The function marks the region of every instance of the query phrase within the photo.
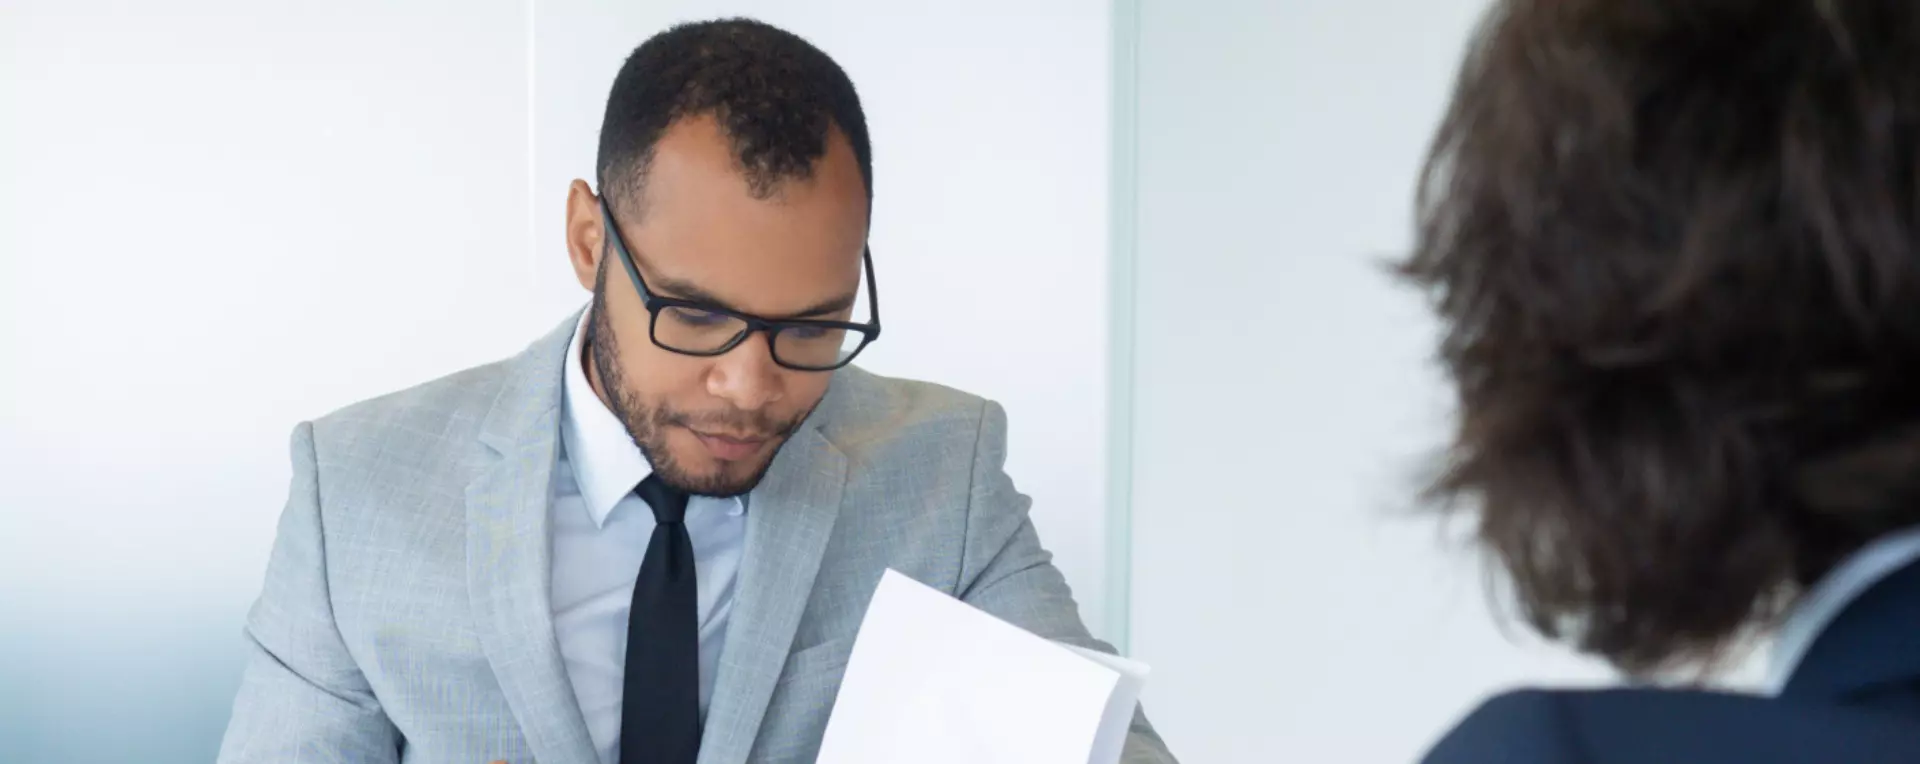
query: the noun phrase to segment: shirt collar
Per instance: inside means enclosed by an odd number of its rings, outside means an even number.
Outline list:
[[[1768,679],[1772,694],[1779,694],[1821,632],[1853,601],[1882,580],[1920,559],[1920,527],[1914,527],[1879,538],[1849,557],[1824,577],[1801,599],[1779,631],[1772,650]]]
[[[582,498],[596,527],[602,527],[613,508],[653,471],[651,466],[624,425],[596,394],[586,375],[584,341],[591,310],[582,311],[570,345],[564,370],[562,436],[568,459]]]

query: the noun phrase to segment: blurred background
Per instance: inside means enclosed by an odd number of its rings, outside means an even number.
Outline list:
[[[887,338],[863,357],[867,369],[950,384],[1003,401],[1012,416],[1012,472],[1095,631],[1154,668],[1145,703],[1183,762],[1409,761],[1481,695],[1519,682],[1606,682],[1607,672],[1497,626],[1480,564],[1409,500],[1447,425],[1448,393],[1428,360],[1434,331],[1417,296],[1389,279],[1383,264],[1410,245],[1413,179],[1482,0],[979,0],[965,4],[879,0],[337,0],[327,3],[256,0],[0,0],[0,761],[205,763],[215,755],[239,675],[242,618],[257,590],[289,473],[285,441],[294,424],[355,401],[515,353],[587,300],[567,269],[560,225],[567,181],[590,176],[602,101],[621,60],[638,42],[678,21],[748,14],[801,33],[838,59],[861,90],[874,140],[877,203],[872,242],[887,298]]]

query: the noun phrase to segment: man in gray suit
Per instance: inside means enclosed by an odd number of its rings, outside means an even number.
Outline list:
[[[872,175],[865,120],[850,81],[826,55],[795,36],[756,22],[736,20],[678,26],[637,48],[615,80],[600,138],[597,195],[581,180],[569,190],[566,233],[571,264],[592,303],[517,357],[356,405],[297,428],[292,439],[293,483],[261,594],[246,623],[250,657],[220,762],[359,762],[711,764],[813,762],[869,595],[890,566],[1040,636],[1099,650],[1028,518],[1028,503],[1004,473],[1006,417],[996,404],[939,386],[881,378],[846,364],[881,332],[872,258],[866,247]],[[1173,762],[1142,716],[1136,715],[1126,762]],[[864,283],[868,309],[854,313]]]

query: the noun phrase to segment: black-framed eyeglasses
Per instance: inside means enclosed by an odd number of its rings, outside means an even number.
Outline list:
[[[605,195],[599,199],[603,221],[610,245],[617,254],[650,315],[649,335],[656,346],[672,352],[697,357],[712,357],[727,354],[755,332],[766,332],[772,359],[782,367],[802,371],[830,371],[843,367],[880,336],[877,291],[870,247],[863,250],[862,260],[868,294],[869,319],[866,323],[805,319],[768,319],[705,303],[656,295],[648,288],[616,225]]]

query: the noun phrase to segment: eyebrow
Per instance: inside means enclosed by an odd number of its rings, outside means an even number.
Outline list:
[[[857,291],[848,293],[819,302],[799,311],[781,315],[759,315],[746,311],[691,283],[677,279],[656,277],[648,285],[650,290],[662,297],[712,305],[729,311],[771,320],[791,320],[815,318],[834,314],[852,307],[857,300]]]

